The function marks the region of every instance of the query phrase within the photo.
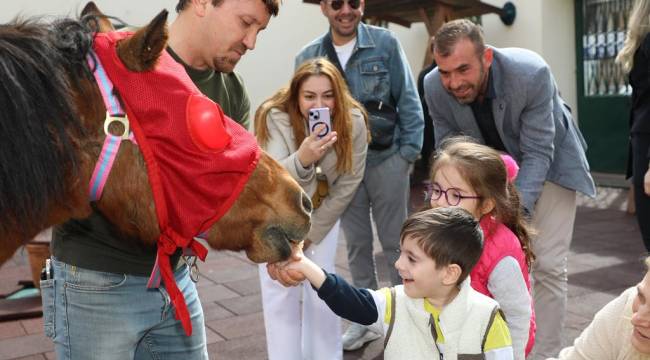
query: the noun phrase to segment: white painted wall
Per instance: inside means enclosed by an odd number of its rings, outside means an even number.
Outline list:
[[[243,57],[236,70],[244,77],[251,99],[252,116],[258,105],[290,80],[293,73],[293,58],[303,46],[327,30],[329,24],[316,5],[303,4],[301,0],[284,0],[278,17],[272,19],[267,29],[259,35],[256,48]],[[170,12],[170,20],[175,17],[174,7],[177,0],[148,0],[144,1],[122,0],[95,0],[96,4],[106,13],[116,16],[133,25],[144,25],[162,9],[167,8]],[[85,4],[86,0],[21,0],[19,1],[3,1],[0,7],[0,22],[7,22],[20,13],[25,16],[37,15],[75,16]],[[390,28],[396,32],[401,41],[416,77],[422,64],[427,37],[426,30],[421,23],[409,29],[394,24]]]
[[[0,22],[6,22],[18,15],[32,16],[37,15],[66,16],[76,16],[87,2],[86,0],[20,0],[16,1],[2,1],[0,8]],[[174,13],[175,0],[148,0],[144,1],[124,0],[94,0],[100,9],[108,14],[116,16],[134,25],[143,25],[149,20],[153,18],[162,8],[167,8],[173,18]]]
[[[517,12],[516,20],[512,26],[505,26],[497,15],[486,15],[482,18],[486,42],[497,47],[520,47],[529,49],[538,53],[547,61],[551,68],[563,98],[567,101],[577,119],[576,63],[575,58],[575,26],[574,1],[570,0],[509,0],[515,4]],[[502,7],[506,0],[481,0],[495,6]]]
[[[517,6],[517,18],[512,26],[505,26],[496,15],[483,15],[483,24],[487,42],[498,47],[524,47],[540,53],[550,64],[564,98],[575,111],[576,101],[574,18],[573,0],[511,0]],[[293,58],[303,45],[326,31],[328,25],[318,6],[305,4],[300,0],[284,0],[279,17],[272,19],[267,29],[259,35],[256,49],[243,57],[237,68],[244,78],[250,94],[253,112],[262,101],[288,82],[293,72]],[[148,0],[144,1],[122,0],[94,0],[104,12],[117,16],[134,25],[143,25],[163,8],[170,10],[170,19],[174,18],[176,0]],[[0,7],[0,22],[6,22],[18,15],[75,15],[85,5],[85,0],[21,0],[17,1],[3,1]],[[410,29],[392,24],[389,29],[395,31],[406,53],[415,77],[421,68],[428,39],[424,24],[414,24]],[[482,0],[500,8],[507,0]]]
[[[542,49],[541,53],[549,64],[552,70],[561,92],[562,96],[573,110],[573,114],[578,118],[577,95],[576,53],[575,30],[575,10],[574,1],[562,0],[543,0],[542,13],[543,25],[542,32]]]

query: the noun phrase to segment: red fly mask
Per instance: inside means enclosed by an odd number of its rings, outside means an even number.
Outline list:
[[[192,82],[181,65],[176,62],[167,52],[163,51],[153,71],[130,72],[118,58],[116,47],[119,41],[131,35],[127,31],[96,34],[94,45],[98,72],[102,68],[122,101],[131,128],[146,163],[149,181],[153,194],[160,231],[157,262],[163,282],[175,307],[175,314],[188,335],[192,332],[191,325],[184,298],[175,283],[169,257],[179,248],[191,251],[203,260],[206,254],[206,249],[193,239],[203,233],[226,213],[235,201],[255,168],[260,154],[259,148],[253,136],[241,126],[223,114],[220,107],[202,94]],[[156,285],[157,272],[155,268],[150,285]],[[110,112],[109,101],[104,98]]]

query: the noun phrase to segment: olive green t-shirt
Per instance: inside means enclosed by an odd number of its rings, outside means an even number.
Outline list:
[[[94,209],[90,217],[82,220],[71,220],[54,228],[51,250],[55,258],[68,264],[91,270],[140,276],[149,276],[153,268],[156,256],[156,246],[147,247],[142,245],[138,239],[125,239],[98,210]],[[249,122],[250,102],[241,78],[238,74],[233,73],[227,74],[216,72],[212,70],[196,70],[186,65],[169,47],[168,52],[175,60],[183,65],[191,79],[204,94],[221,106],[225,114],[249,130]],[[174,267],[178,263],[180,251],[171,259]]]
[[[186,71],[199,90],[213,101],[220,105],[225,114],[240,124],[248,130],[249,128],[250,101],[244,86],[243,80],[240,75],[234,72],[230,73],[225,73],[217,72],[213,69],[201,70],[195,69],[184,63],[172,49],[168,47],[168,52],[176,61],[184,66]]]

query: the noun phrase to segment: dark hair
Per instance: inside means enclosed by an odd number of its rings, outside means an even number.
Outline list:
[[[6,235],[8,229],[14,226],[25,231],[30,231],[20,224],[32,223],[37,219],[46,219],[52,208],[58,204],[73,205],[66,189],[68,184],[79,177],[79,137],[84,136],[74,97],[84,81],[93,78],[87,66],[87,57],[92,47],[93,35],[88,24],[70,19],[62,19],[50,24],[34,18],[0,25],[0,89],[0,142],[2,149],[0,156],[0,235]],[[45,226],[45,221],[35,226]]]
[[[442,166],[449,165],[454,166],[472,188],[476,195],[480,196],[478,206],[482,207],[487,199],[492,199],[496,205],[490,214],[507,227],[518,237],[529,268],[535,258],[531,248],[531,238],[533,233],[523,213],[519,193],[512,182],[508,181],[507,170],[499,152],[489,147],[475,142],[470,137],[461,137],[447,138],[440,146],[434,157],[430,178],[432,183],[436,173]]]
[[[428,256],[434,260],[438,269],[451,264],[457,264],[461,269],[461,274],[456,284],[462,283],[467,277],[480,258],[483,246],[483,234],[478,221],[467,211],[459,207],[449,207],[447,208],[436,208],[414,213],[405,221],[401,229],[400,242],[404,241],[405,237],[409,236],[417,240],[418,244]]]
[[[450,55],[458,42],[464,39],[468,39],[474,44],[476,53],[478,55],[482,54],[485,48],[485,45],[482,28],[478,25],[466,19],[459,19],[445,23],[436,33],[434,37],[433,44],[434,51],[442,57],[446,57]]]
[[[279,5],[282,0],[260,0],[266,5],[268,13],[274,16],[277,16],[279,12]],[[178,14],[185,9],[190,0],[179,0],[177,4],[175,9]],[[212,5],[216,7],[220,5],[224,0],[212,0]]]

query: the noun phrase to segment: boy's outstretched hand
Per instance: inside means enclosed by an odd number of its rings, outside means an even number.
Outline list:
[[[298,271],[288,269],[287,265],[293,262],[299,261],[305,256],[302,250],[303,242],[301,242],[294,247],[293,252],[291,256],[288,260],[280,262],[270,263],[267,264],[267,270],[270,277],[274,280],[280,282],[283,286],[288,287],[297,286],[305,280],[305,275]]]
[[[271,264],[267,264],[267,270],[271,278],[278,281],[285,286],[296,286],[306,279],[318,290],[326,278],[325,274],[320,267],[304,255],[302,248],[302,242],[294,249],[294,252],[289,260],[283,262],[279,262]]]

